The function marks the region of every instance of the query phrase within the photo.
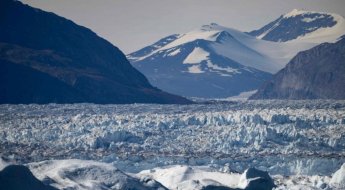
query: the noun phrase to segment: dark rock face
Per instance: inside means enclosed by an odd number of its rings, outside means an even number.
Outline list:
[[[247,34],[257,37],[261,35],[263,40],[273,41],[278,42],[284,42],[295,39],[301,36],[303,36],[316,30],[320,28],[332,27],[337,23],[332,16],[333,15],[328,14],[312,12],[306,12],[303,14],[298,14],[294,16],[281,16],[277,19],[270,23],[257,30],[252,31]]]
[[[287,66],[276,74],[273,79],[267,82],[259,89],[257,93],[250,97],[250,99],[345,99],[345,38],[344,38],[333,44],[329,43],[325,43],[303,52],[301,52],[289,62]]]
[[[0,189],[9,190],[57,190],[57,189],[50,186],[44,184],[36,178],[33,175],[27,167],[18,165],[10,165],[5,168],[1,171],[0,172]]]
[[[0,65],[2,74],[0,84],[1,88],[0,103],[69,103],[82,102],[107,103],[190,103],[186,99],[166,93],[151,86],[145,76],[132,67],[122,52],[117,48],[88,29],[56,15],[33,8],[16,1],[5,0],[0,2]],[[17,73],[17,69],[23,77]]]

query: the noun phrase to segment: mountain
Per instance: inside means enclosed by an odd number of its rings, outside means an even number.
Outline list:
[[[128,55],[127,56],[133,66],[146,75],[152,84],[168,92],[190,97],[215,98],[223,98],[240,94],[242,92],[255,90],[274,73],[283,68],[288,61],[301,50],[308,49],[316,44],[296,43],[292,43],[286,44],[266,41],[257,39],[240,31],[234,29],[228,28],[213,23],[209,25],[205,25],[200,28],[184,34],[176,34],[166,37],[151,45]]]
[[[130,64],[123,53],[119,49],[100,37],[90,30],[62,17],[25,5],[18,1],[5,0],[0,2],[0,73],[0,103],[72,103],[81,102],[106,103],[189,103],[189,101],[181,97],[166,93],[152,86],[144,76],[134,68]]]
[[[250,99],[345,99],[345,39],[344,37],[336,43],[325,43],[303,52],[301,52],[289,62],[285,68],[280,71],[269,81],[264,84],[255,94],[250,97]]]
[[[345,19],[341,16],[336,14],[319,12],[306,11],[294,9],[290,12],[286,14],[281,16],[277,19],[270,23],[257,30],[252,31],[247,34],[249,34],[256,37],[260,39],[277,42],[283,42],[296,40],[306,42],[320,43],[327,42],[334,42],[340,37],[345,34]]]

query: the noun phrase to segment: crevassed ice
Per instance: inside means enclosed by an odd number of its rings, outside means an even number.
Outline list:
[[[272,173],[285,175],[294,174],[331,174],[345,162],[345,101],[327,101],[257,101],[191,105],[144,105],[140,104],[126,105],[98,105],[90,104],[58,105],[54,104],[44,105],[0,105],[0,152],[4,158],[15,159],[19,162],[38,161],[56,158],[71,158],[90,159],[118,163],[118,167],[123,170],[140,170],[162,165],[181,164],[199,165],[210,164],[222,165],[228,162],[233,170],[243,172],[246,168],[254,166]]]

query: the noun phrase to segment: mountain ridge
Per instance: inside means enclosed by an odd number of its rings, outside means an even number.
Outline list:
[[[323,13],[307,11],[303,11],[295,9],[256,31],[245,33],[238,30],[221,26],[215,23],[204,25],[199,28],[183,34],[176,34],[163,38],[156,42],[137,51],[127,55],[132,65],[145,74],[151,83],[169,92],[186,96],[199,98],[226,98],[230,96],[235,96],[241,93],[255,90],[261,86],[263,82],[285,67],[288,62],[301,51],[304,51],[316,46],[323,42],[336,42],[343,33],[345,34],[345,19],[338,15],[330,13]],[[272,36],[271,40],[264,36]],[[252,74],[245,73],[249,70]],[[209,75],[214,75],[210,79]]]
[[[210,25],[203,25],[200,30],[195,30],[185,34],[168,36],[151,45],[131,54],[127,55],[133,66],[145,74],[151,83],[166,91],[177,94],[190,97],[226,97],[238,94],[242,91],[249,91],[270,77],[270,73],[244,65],[224,55],[229,52],[217,52],[218,45],[224,46],[224,43],[231,43],[249,53],[259,57],[264,57],[264,56],[237,40],[235,35],[243,35],[234,30],[232,35],[221,26],[214,23]],[[170,39],[167,43],[166,39]],[[249,35],[248,38],[253,38]]]
[[[335,43],[323,43],[309,50],[302,51],[289,62],[286,67],[273,76],[273,78],[265,83],[256,93],[252,95],[249,99],[345,99],[345,39],[343,36],[342,39]]]
[[[144,73],[152,84],[168,92],[189,97],[214,98],[224,98],[237,95],[243,92],[256,90],[265,80],[270,78],[272,74],[282,69],[291,57],[300,50],[308,49],[316,44],[296,44],[294,43],[284,44],[255,39],[256,38],[235,29],[227,28],[214,23],[202,26],[202,27],[183,34],[174,34],[161,39],[156,42],[137,51],[127,55],[127,57],[134,67]]]
[[[47,12],[25,5],[18,1],[5,0],[1,2],[0,12],[0,58],[2,71],[7,72],[7,79],[3,75],[1,81],[2,92],[0,98],[0,103],[75,103],[80,102],[105,103],[189,103],[191,102],[181,97],[166,93],[152,86],[144,75],[131,66],[123,53],[116,47],[87,28],[80,26],[69,20]],[[20,69],[33,86],[43,79],[54,81],[53,85],[45,82],[37,91],[33,91],[28,88],[25,80],[13,80],[17,77],[15,68],[19,65],[28,69]],[[42,97],[45,93],[44,89],[51,89],[49,98]],[[67,98],[65,94],[75,95],[73,98]]]

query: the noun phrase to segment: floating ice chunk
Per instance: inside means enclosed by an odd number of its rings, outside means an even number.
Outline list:
[[[334,173],[330,182],[332,185],[338,188],[345,188],[345,163],[344,163],[339,170],[338,170]]]
[[[2,170],[9,165],[7,162],[5,162],[0,156],[0,172]]]
[[[153,180],[148,178],[138,179],[130,176],[117,169],[114,165],[99,162],[82,160],[70,160],[52,160],[28,164],[29,168],[37,178],[43,181],[52,183],[49,184],[59,189],[84,190],[93,189],[97,190],[104,189],[116,189],[114,190],[131,189],[146,190],[150,189],[163,190],[167,189]]]
[[[157,168],[150,170],[145,170],[137,174],[139,176],[148,176],[154,179],[170,189],[178,189],[189,190],[200,189],[204,186],[215,185],[225,185],[229,187],[235,187],[238,180],[241,174],[227,173],[219,172],[212,169],[206,166],[204,167],[178,165],[177,165],[175,166],[171,166],[163,168]]]
[[[242,174],[238,185],[239,188],[247,190],[272,190],[275,186],[273,179],[269,176],[268,172],[263,171],[253,168],[249,168]]]

